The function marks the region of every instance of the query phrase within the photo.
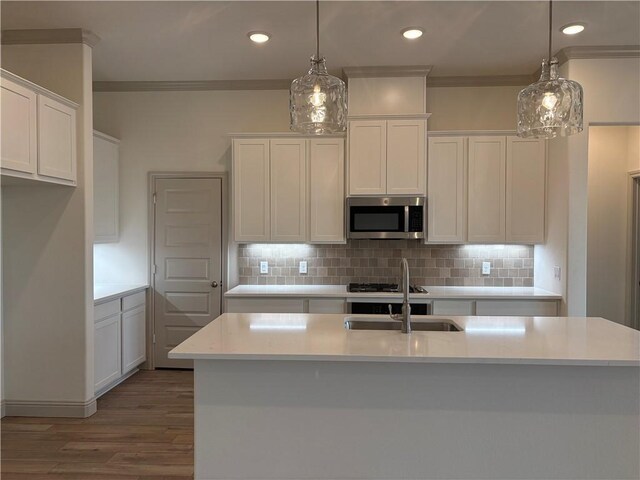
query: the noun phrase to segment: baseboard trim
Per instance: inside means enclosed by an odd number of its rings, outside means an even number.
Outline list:
[[[96,397],[84,402],[75,402],[71,401],[67,402],[27,401],[7,400],[2,404],[3,416],[53,417],[87,418],[96,413],[97,409]]]

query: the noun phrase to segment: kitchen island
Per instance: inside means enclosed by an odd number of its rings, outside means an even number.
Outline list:
[[[564,478],[639,478],[640,332],[598,318],[520,317],[446,317],[463,331],[455,332],[433,331],[404,334],[395,331],[345,330],[345,315],[297,314],[224,314],[170,352],[170,357],[195,360],[195,479],[289,479]]]

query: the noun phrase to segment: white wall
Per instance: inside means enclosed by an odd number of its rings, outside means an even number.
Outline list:
[[[89,411],[95,404],[93,397],[93,331],[92,260],[93,216],[92,209],[93,183],[92,158],[92,97],[91,48],[80,44],[59,44],[55,45],[2,45],[2,67],[79,103],[77,140],[78,184],[76,188],[47,185],[9,186],[2,189],[4,337],[4,370],[7,413],[11,414],[10,406],[36,402],[36,406],[47,407],[61,403],[78,407],[81,412]]]
[[[632,186],[629,173],[640,161],[637,152],[629,152],[633,137],[637,140],[640,127],[612,126],[589,128],[588,181],[587,299],[587,315],[592,316],[600,316],[622,324],[631,325],[631,319],[629,315],[631,259],[631,210]]]
[[[144,283],[148,281],[148,234],[147,217],[148,173],[152,171],[211,171],[230,170],[231,144],[228,134],[234,132],[276,132],[289,131],[288,90],[274,91],[135,92],[99,92],[94,94],[94,125],[96,129],[120,139],[120,243],[95,245],[95,282],[100,283]],[[427,89],[427,106],[432,115],[428,123],[431,130],[468,129],[515,129],[516,96],[520,87],[448,87]]]
[[[622,58],[618,59],[571,59],[560,68],[562,75],[579,82],[584,90],[584,132],[570,137],[550,140],[550,156],[548,237],[547,244],[536,247],[536,259],[535,280],[536,286],[550,289],[565,296],[567,314],[578,316],[587,315],[587,250],[588,128],[590,124],[640,124],[640,58]],[[553,280],[553,265],[566,265],[562,272],[563,278],[560,283]],[[562,211],[566,206],[566,214]]]

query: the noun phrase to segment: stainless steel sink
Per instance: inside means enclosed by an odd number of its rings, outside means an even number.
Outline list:
[[[391,320],[385,317],[378,318],[372,317],[354,317],[346,317],[344,324],[346,329],[351,330],[379,330],[400,331],[402,326],[402,322]],[[428,331],[451,332],[461,332],[463,329],[450,319],[434,318],[432,319],[428,318],[412,317],[411,324],[412,331]]]

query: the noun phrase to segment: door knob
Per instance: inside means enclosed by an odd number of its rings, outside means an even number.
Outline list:
[[[211,284],[212,289],[213,288],[217,288],[218,287],[218,283],[217,281],[213,281]]]

